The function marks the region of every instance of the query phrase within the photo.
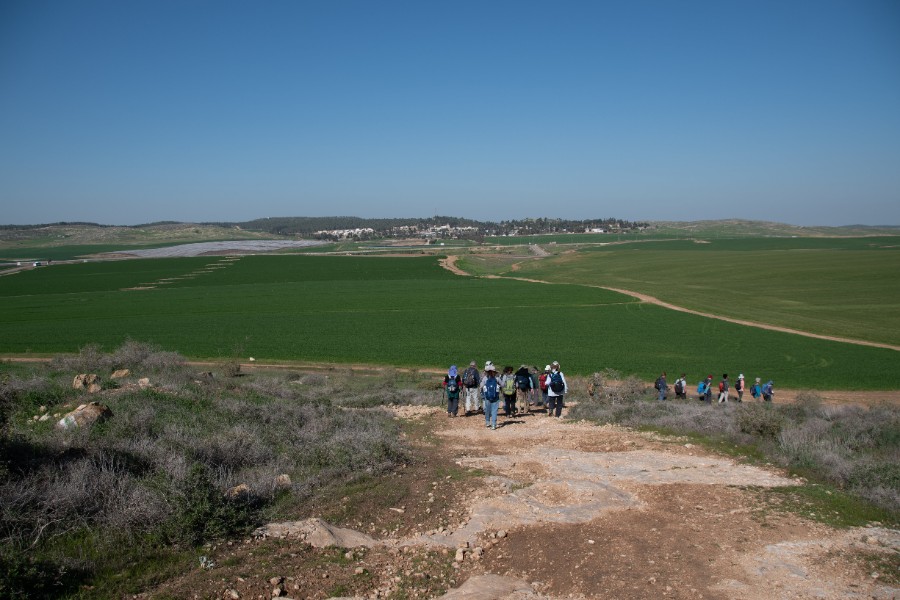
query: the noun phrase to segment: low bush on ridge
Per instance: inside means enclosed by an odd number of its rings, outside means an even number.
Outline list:
[[[584,398],[571,408],[570,417],[606,423],[615,423],[636,428],[649,427],[679,434],[697,435],[755,448],[770,460],[815,479],[830,483],[895,515],[900,515],[900,411],[893,407],[825,406],[815,392],[800,393],[795,403],[787,405],[731,402],[724,405],[709,405],[695,400],[659,402],[653,389],[630,378],[603,387],[592,397]]]
[[[240,379],[200,377],[189,370],[179,356],[131,341],[110,355],[90,347],[73,357],[59,358],[25,376],[4,373],[0,384],[0,597],[26,597],[34,569],[52,575],[46,595],[64,595],[75,573],[88,580],[101,568],[135,559],[143,550],[170,545],[188,549],[213,539],[242,534],[267,519],[296,515],[274,514],[305,500],[333,486],[366,476],[382,474],[407,461],[410,456],[389,413],[380,409],[358,410],[389,402],[422,403],[430,398],[426,393],[370,383],[364,386],[340,375],[275,376],[255,375]],[[88,428],[61,431],[52,427],[62,414],[81,403],[96,399],[112,408],[113,418]],[[131,381],[149,374],[153,388],[141,389],[128,379],[103,384],[112,387],[98,397],[71,388],[74,373],[93,372],[106,376],[119,367],[132,369]],[[40,414],[54,415],[43,422],[33,419]],[[131,553],[120,551],[124,546],[138,549]]]

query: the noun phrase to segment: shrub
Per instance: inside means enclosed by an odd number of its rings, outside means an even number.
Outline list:
[[[766,439],[775,439],[781,432],[784,422],[782,415],[770,406],[758,404],[741,405],[736,412],[736,421],[738,429],[745,434]]]

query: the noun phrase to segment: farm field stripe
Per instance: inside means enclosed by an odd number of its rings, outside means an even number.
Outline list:
[[[586,287],[598,288],[627,295],[646,303],[653,304],[668,309],[694,315],[762,329],[803,336],[818,339],[900,351],[900,346],[863,340],[818,334],[775,325],[718,315],[686,308],[669,303],[652,296],[629,290],[605,286],[597,286],[585,284],[563,284],[530,278],[489,275],[484,278],[495,279],[508,279],[534,283],[553,285],[582,285]],[[440,262],[441,266],[457,275],[470,276],[457,265],[458,256],[450,256]]]
[[[527,278],[500,276],[492,275],[485,278],[509,279],[527,282],[555,285],[579,285],[611,291],[627,295],[649,304],[653,304],[671,310],[757,328],[825,340],[886,349],[900,351],[900,346],[875,342],[818,334],[785,327],[728,317],[694,310],[668,303],[649,295],[623,289],[604,286],[599,286],[584,284],[563,284]]]

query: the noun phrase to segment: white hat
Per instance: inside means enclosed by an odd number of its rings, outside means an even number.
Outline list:
[[[496,370],[492,362],[490,360],[485,363],[485,367],[484,370],[487,371],[494,371]]]
[[[547,371],[551,370],[551,365],[547,364],[549,365],[546,365],[544,370]]]
[[[559,367],[560,365],[558,361],[553,361],[552,364],[555,367]]]
[[[739,377],[739,379],[744,379],[744,375],[742,374],[740,374]]]

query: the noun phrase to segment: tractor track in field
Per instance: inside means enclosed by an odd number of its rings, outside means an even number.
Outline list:
[[[751,327],[803,336],[812,338],[871,347],[900,351],[900,346],[863,340],[818,334],[806,331],[754,321],[724,316],[691,309],[666,302],[652,296],[635,291],[606,286],[583,284],[564,284],[568,285],[579,285],[612,291],[633,297],[643,302],[676,311]],[[472,276],[456,266],[457,256],[451,256],[441,262],[441,266],[457,275]],[[530,278],[489,275],[484,278],[510,279],[527,282],[551,285],[563,285],[558,283]],[[513,270],[517,270],[514,265]]]

